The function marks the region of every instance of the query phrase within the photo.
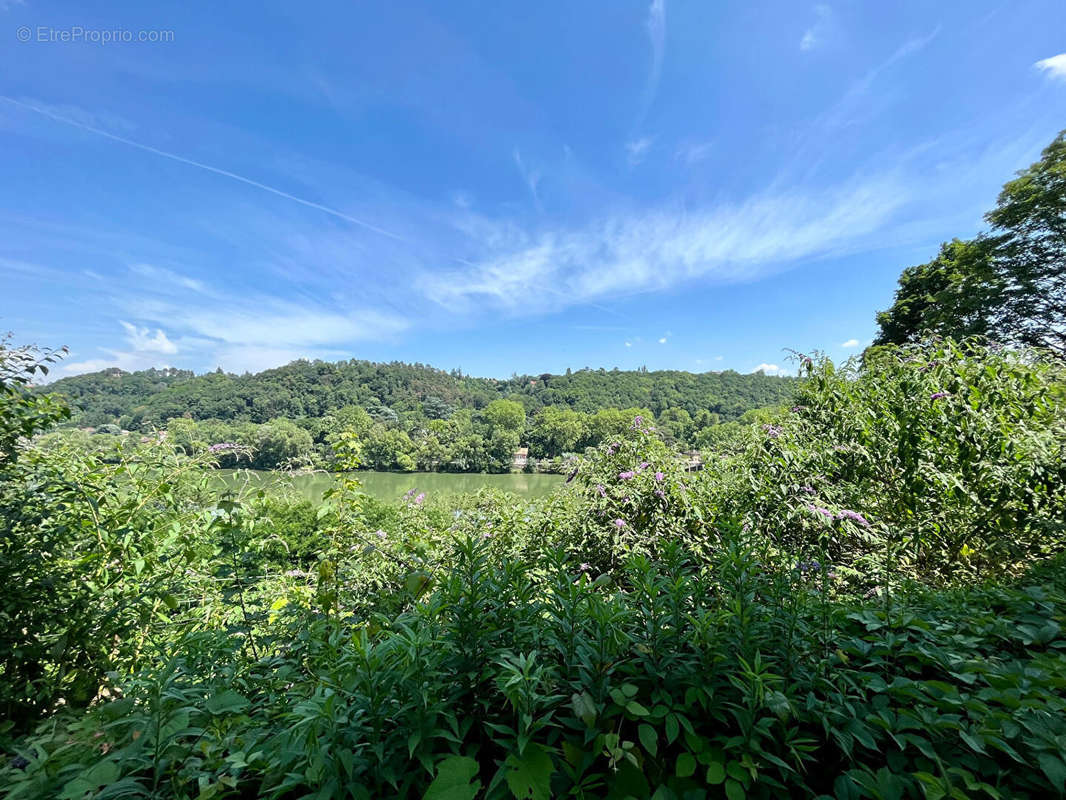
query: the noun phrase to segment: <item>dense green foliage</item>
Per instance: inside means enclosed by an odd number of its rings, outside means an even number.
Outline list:
[[[877,315],[881,329],[877,343],[901,343],[917,341],[930,332],[958,338],[982,334],[1002,343],[1047,348],[1066,355],[1066,130],[1043,151],[1042,158],[1005,185],[994,210],[985,216],[992,229],[970,241],[955,240],[943,245],[937,257],[930,262],[908,268],[901,275],[893,307]]]
[[[187,455],[203,453],[214,444],[233,443],[242,446],[221,456],[223,467],[248,466],[267,469],[304,466],[333,467],[333,441],[342,430],[359,434],[362,466],[380,470],[413,471],[505,472],[512,468],[516,449],[524,444],[541,470],[566,469],[563,457],[596,446],[625,429],[635,414],[658,414],[668,441],[680,447],[695,448],[721,419],[734,420],[754,408],[787,403],[795,387],[793,379],[754,374],[584,370],[564,375],[517,376],[507,381],[472,378],[416,364],[378,364],[356,361],[334,363],[300,361],[255,375],[235,376],[217,372],[197,377],[179,370],[151,370],[134,373],[112,370],[62,379],[46,388],[68,399],[75,409],[73,425],[131,428],[146,433],[165,428],[174,446]],[[99,450],[101,443],[91,439],[83,444]]]
[[[264,423],[276,418],[322,418],[347,406],[362,406],[377,420],[388,422],[399,418],[410,424],[449,418],[456,409],[482,409],[498,398],[519,401],[528,415],[548,406],[566,407],[589,415],[608,408],[648,408],[658,415],[667,409],[681,409],[694,418],[702,412],[717,414],[724,420],[736,419],[748,409],[786,403],[793,388],[791,379],[760,374],[743,375],[730,371],[697,374],[678,371],[581,370],[563,375],[516,376],[504,381],[471,377],[418,364],[380,364],[353,360],[337,362],[297,361],[280,368],[239,376],[216,372],[198,376],[180,370],[152,370],[130,373],[115,369],[60,379],[46,388],[69,399],[79,424],[93,426],[114,421],[129,429],[162,428],[173,417]]]
[[[687,474],[671,439],[689,423],[679,414],[602,419],[603,441],[579,461],[566,489],[534,502],[486,491],[449,503],[414,493],[395,505],[372,502],[346,472],[317,511],[282,494],[216,494],[202,467],[234,448],[188,456],[157,436],[119,438],[105,455],[60,442],[23,441],[0,467],[0,517],[3,521],[0,694],[6,726],[0,797],[386,797],[463,798],[636,797],[1041,798],[1061,795],[1066,781],[1066,471],[1066,370],[1035,355],[948,341],[870,350],[861,364],[806,360],[795,407],[711,428],[707,467]],[[338,465],[349,466],[366,451],[358,412],[330,438]],[[484,423],[510,432],[522,421],[513,405],[486,407]],[[557,430],[573,437],[568,410],[560,410]],[[33,413],[21,405],[3,409],[13,419]]]

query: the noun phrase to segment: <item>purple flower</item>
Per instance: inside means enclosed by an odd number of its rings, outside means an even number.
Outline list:
[[[807,494],[812,495],[816,493],[816,490],[812,487],[808,485],[804,485],[806,486],[801,487],[801,491]]]
[[[631,428],[636,430],[637,429],[641,429],[643,425],[643,418],[640,414],[634,418]]]
[[[425,492],[419,494],[414,498],[413,502],[417,505],[421,505],[425,498]]]
[[[945,398],[949,396],[947,392],[942,391],[938,391],[930,395],[930,399],[934,401]]]
[[[644,471],[646,469],[650,466],[649,463],[650,462],[642,461],[638,467],[637,471],[640,472]]]
[[[618,477],[622,480],[628,480],[633,478],[637,473],[631,470],[629,471],[624,471],[619,473]]]
[[[579,566],[579,570],[583,572],[587,572],[591,569],[591,565],[586,562],[582,562]]]
[[[605,487],[601,484],[597,484],[597,490],[601,497],[606,497]]]
[[[792,413],[797,413],[805,409],[807,407],[800,405],[796,405],[798,406],[794,406],[790,409]]]
[[[780,426],[773,424],[767,424],[763,425],[763,429],[767,434],[771,438],[778,438],[782,431],[782,429]]]
[[[825,508],[817,506],[813,504],[808,504],[807,507],[809,511],[819,514],[831,520],[835,517],[832,512]]]
[[[208,448],[211,453],[217,453],[236,449],[240,448],[238,444],[230,442],[215,443]]]
[[[414,496],[417,490],[416,486],[415,488],[412,488],[403,495],[403,499],[407,500]]]
[[[572,482],[578,473],[578,469],[576,466],[573,471],[569,475],[564,483],[568,483]]]
[[[849,519],[867,528],[870,524],[861,514],[850,510],[842,510],[837,516],[838,519]]]
[[[626,523],[623,519],[619,518],[614,520],[614,525],[620,529],[625,527]]]
[[[665,477],[664,473],[661,471],[657,471],[654,476],[655,480],[658,482],[662,482]]]
[[[654,493],[659,497],[661,498],[665,498],[665,494],[663,490],[661,489],[656,489]]]
[[[488,540],[492,538],[493,537],[493,533],[487,531],[482,534],[482,539],[484,540]]]
[[[381,540],[385,540],[387,537],[387,533],[383,530],[379,529],[373,533],[374,535]]]

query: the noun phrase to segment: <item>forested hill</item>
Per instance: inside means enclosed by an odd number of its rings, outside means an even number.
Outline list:
[[[658,414],[669,408],[683,409],[693,416],[702,411],[718,414],[723,422],[734,419],[748,410],[788,402],[795,380],[759,373],[743,375],[732,371],[697,373],[666,371],[585,369],[561,375],[514,376],[506,380],[475,378],[418,364],[394,363],[384,364],[353,360],[333,363],[303,360],[255,374],[233,375],[218,371],[197,376],[187,370],[157,369],[129,373],[114,369],[59,379],[42,390],[64,394],[74,406],[78,425],[97,425],[116,422],[127,428],[162,425],[170,418],[190,415],[195,419],[243,420],[262,423],[275,418],[319,417],[348,405],[359,405],[372,411],[390,409],[401,416],[423,415],[429,418],[444,418],[457,408],[481,408],[497,398],[517,399],[531,413],[545,406],[565,406],[588,414],[604,408],[647,408]]]

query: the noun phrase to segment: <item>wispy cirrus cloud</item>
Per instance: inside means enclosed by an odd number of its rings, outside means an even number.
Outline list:
[[[645,136],[630,141],[626,143],[625,147],[627,155],[627,160],[630,166],[635,166],[641,163],[646,156],[653,142],[653,138]]]
[[[456,313],[493,308],[512,313],[538,313],[602,299],[673,287],[695,279],[723,283],[755,279],[782,268],[789,261],[850,251],[869,235],[881,228],[907,199],[906,188],[890,176],[856,180],[845,186],[820,192],[768,191],[744,201],[691,212],[659,210],[608,217],[576,229],[548,229],[533,235],[508,226],[497,233],[491,253],[457,269],[425,271],[416,279],[416,286],[427,298]]]
[[[666,16],[666,7],[665,0],[651,0],[648,9],[646,28],[651,50],[651,59],[648,77],[642,97],[635,128],[639,129],[643,123],[655,99],[661,79],[665,50]]]
[[[232,180],[316,210],[384,236],[396,239],[403,238],[398,235],[332,207],[306,199],[237,173],[185,157],[108,131],[94,125],[73,118],[63,113],[57,113],[53,108],[2,95],[1,100],[50,119],[58,123],[79,129],[84,131],[145,152]]]
[[[207,287],[204,282],[187,276],[170,269],[146,263],[137,263],[130,267],[131,272],[153,281],[154,288],[162,290],[189,290],[199,293],[207,293]]]
[[[816,21],[806,29],[800,41],[800,50],[805,52],[813,50],[824,43],[833,23],[832,9],[826,4],[819,4],[814,7]]]
[[[677,147],[676,154],[676,158],[687,166],[691,166],[705,160],[711,153],[713,149],[713,142],[709,141],[702,141],[698,142],[688,142]]]
[[[1062,53],[1054,56],[1037,61],[1033,67],[1044,73],[1051,79],[1066,81],[1066,53]]]
[[[513,158],[520,174],[529,191],[534,203],[538,210],[542,210],[538,189],[542,178],[542,172],[538,169],[532,168],[524,161],[517,146],[513,151]]]

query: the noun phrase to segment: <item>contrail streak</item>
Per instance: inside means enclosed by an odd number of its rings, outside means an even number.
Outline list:
[[[325,213],[385,236],[402,241],[403,237],[329,207],[291,194],[235,173],[190,159],[137,142],[56,114],[52,112],[1,94],[0,99],[34,112],[53,120],[168,159],[226,177]]]

